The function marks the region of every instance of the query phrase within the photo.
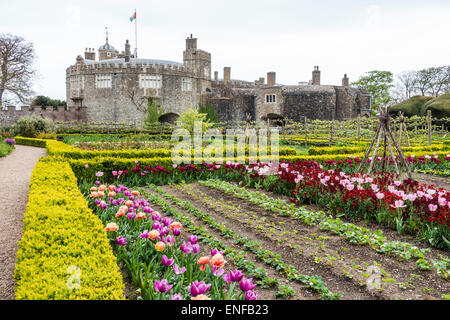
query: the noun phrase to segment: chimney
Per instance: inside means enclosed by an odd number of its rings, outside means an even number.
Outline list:
[[[319,66],[314,66],[314,69],[312,73],[312,85],[320,85],[320,75]]]
[[[129,62],[130,61],[131,51],[130,47],[129,40],[126,40],[125,49],[125,62]]]
[[[274,72],[268,72],[267,75],[267,85],[270,86],[274,86],[276,82],[276,73]]]
[[[260,85],[264,85],[265,83],[265,78],[264,77],[260,77],[258,83]]]
[[[215,71],[214,74],[214,81],[217,82],[218,82],[218,71]]]
[[[186,50],[193,49],[197,49],[197,38],[193,38],[193,37],[192,33],[186,40]]]
[[[349,77],[348,79],[347,74],[344,74],[344,78],[342,80],[342,86],[344,87],[348,87],[349,85]]]
[[[95,52],[93,48],[86,48],[84,56],[85,58],[85,60],[95,60]]]
[[[228,84],[230,82],[231,78],[230,79],[231,71],[231,67],[224,67],[224,84]]]

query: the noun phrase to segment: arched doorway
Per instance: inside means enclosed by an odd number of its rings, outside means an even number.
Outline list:
[[[158,120],[161,123],[167,123],[174,124],[179,117],[179,115],[175,113],[166,113],[168,114],[161,115]]]

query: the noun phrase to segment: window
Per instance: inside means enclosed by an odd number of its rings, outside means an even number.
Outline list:
[[[107,52],[107,56],[110,57],[111,57],[111,52]]]
[[[182,78],[182,91],[192,91],[192,79],[190,78]]]
[[[268,103],[276,103],[276,95],[274,94],[267,94],[265,97],[265,102]]]
[[[104,75],[98,74],[100,75],[96,75],[96,87],[97,89],[102,88],[111,88],[112,86],[112,76],[110,75]]]
[[[141,74],[139,84],[140,82],[140,88],[153,88],[151,89],[161,88],[162,86],[162,76],[160,75],[153,75]]]
[[[77,76],[71,76],[70,79],[70,88],[73,89],[84,89],[84,76],[80,75],[75,75]]]

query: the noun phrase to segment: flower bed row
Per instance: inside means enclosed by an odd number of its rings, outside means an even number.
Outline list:
[[[341,295],[338,293],[332,293],[325,285],[321,277],[314,275],[315,276],[310,276],[299,274],[293,266],[285,263],[281,258],[281,256],[269,250],[264,250],[259,242],[255,241],[251,241],[230,229],[223,224],[219,224],[215,219],[208,214],[194,207],[190,202],[181,200],[174,196],[151,184],[150,189],[169,199],[175,204],[180,206],[200,219],[210,227],[219,231],[224,235],[234,240],[236,244],[242,245],[248,250],[257,256],[263,262],[274,267],[280,274],[284,274],[289,280],[295,280],[307,285],[307,287],[315,291],[321,295],[323,299],[332,300],[338,299]],[[152,199],[154,201],[159,197],[157,197]]]
[[[288,216],[300,221],[307,225],[319,225],[321,230],[328,231],[338,235],[344,238],[353,244],[364,245],[368,245],[379,253],[382,253],[394,256],[400,261],[414,259],[416,260],[416,266],[421,270],[430,270],[433,266],[439,275],[445,279],[450,279],[450,259],[443,258],[440,260],[428,260],[426,256],[430,250],[426,249],[421,249],[406,242],[394,241],[389,241],[383,236],[382,231],[372,232],[370,229],[349,223],[344,223],[341,219],[331,217],[325,213],[320,211],[313,211],[309,210],[304,207],[297,207],[280,199],[275,199],[262,192],[249,190],[228,182],[216,179],[211,179],[206,181],[199,181],[199,184],[219,190],[245,200],[282,216]]]
[[[37,163],[31,177],[29,197],[24,219],[24,231],[19,247],[15,272],[16,286],[15,294],[17,299],[124,299],[123,292],[124,287],[121,275],[101,222],[88,207],[87,203],[77,186],[77,181],[68,163],[51,161],[44,159]]]
[[[183,229],[183,224],[168,217],[162,217],[160,213],[152,209],[148,201],[139,197],[140,193],[136,190],[129,190],[126,186],[101,185],[89,187],[85,185],[81,188],[85,190],[90,190],[89,201],[90,205],[95,208],[97,213],[104,224],[119,261],[123,261],[134,284],[140,287],[142,298],[154,300],[160,299],[167,300],[211,300],[238,299],[255,300],[258,296],[251,278],[245,278],[240,270],[233,270],[228,273],[224,273],[225,260],[222,252],[217,249],[213,249],[210,256],[197,256],[200,249],[197,236],[191,235],[188,238]],[[239,289],[235,290],[237,284]]]
[[[363,152],[369,147],[366,145],[359,145],[357,146],[344,146],[322,147],[313,147],[309,148],[308,153],[310,155],[337,154],[353,154]],[[450,150],[450,145],[442,144],[435,144],[431,146],[402,147],[402,152],[413,152],[426,151],[430,152],[441,151],[445,151]]]

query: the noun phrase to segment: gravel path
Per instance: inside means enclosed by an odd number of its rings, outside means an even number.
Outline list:
[[[28,199],[29,185],[32,171],[39,157],[47,155],[45,149],[26,146],[17,146],[10,155],[0,158],[0,244],[0,300],[15,299],[14,290],[15,282],[13,278],[16,260],[16,254],[22,234],[22,222]]]

